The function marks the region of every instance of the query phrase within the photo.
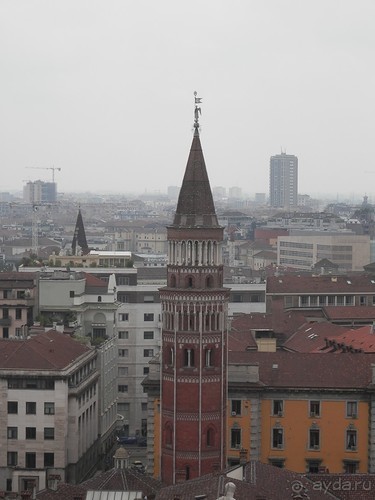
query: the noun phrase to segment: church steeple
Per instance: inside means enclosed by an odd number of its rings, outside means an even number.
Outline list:
[[[174,220],[173,225],[180,227],[218,227],[218,223],[208,176],[202,149],[199,133],[199,116],[201,112],[197,104],[201,102],[200,98],[195,97],[195,108],[194,135],[181,188]]]
[[[159,289],[162,312],[161,409],[160,423],[161,453],[159,469],[163,481],[168,484],[200,476],[224,467],[225,457],[227,325],[229,290],[223,286],[223,271],[222,254],[223,228],[218,224],[199,135],[200,99],[196,97],[194,135],[173,224],[167,227],[168,249],[167,286]]]

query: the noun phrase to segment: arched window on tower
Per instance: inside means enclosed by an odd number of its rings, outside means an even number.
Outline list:
[[[187,276],[186,279],[186,288],[193,288],[194,284],[194,280],[192,276]]]
[[[176,286],[176,276],[174,275],[172,275],[170,279],[170,286],[173,288],[177,287]]]
[[[173,429],[171,424],[169,423],[168,422],[165,426],[165,445],[168,447],[172,447],[173,439]]]
[[[185,476],[186,480],[189,480],[190,478],[190,466],[187,465],[185,468],[186,473]]]
[[[215,431],[213,427],[209,427],[207,430],[206,435],[206,445],[207,447],[211,447],[214,446],[215,442]]]
[[[212,288],[214,286],[213,277],[211,276],[207,276],[205,286],[206,284],[206,288]]]
[[[205,366],[208,367],[212,367],[213,365],[213,351],[211,348],[207,348],[205,352]]]
[[[194,357],[195,352],[194,349],[190,348],[186,348],[188,349],[184,349],[184,366],[187,367],[193,367],[195,366],[194,361]]]

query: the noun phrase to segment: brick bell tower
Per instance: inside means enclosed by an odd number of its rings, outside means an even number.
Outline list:
[[[227,393],[227,317],[229,289],[223,287],[222,243],[223,239],[223,228],[218,223],[202,150],[199,133],[200,98],[195,94],[195,110],[194,135],[182,185],[173,224],[167,228],[168,250],[167,286],[160,289],[162,313],[161,405],[161,477],[166,484],[172,484],[204,475],[225,466],[226,397]]]

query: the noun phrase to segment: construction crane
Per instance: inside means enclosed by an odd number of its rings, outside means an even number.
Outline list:
[[[59,167],[27,167],[25,168],[33,169],[37,169],[52,170],[52,181],[54,184],[55,180],[55,170],[60,171],[61,171],[61,168]]]

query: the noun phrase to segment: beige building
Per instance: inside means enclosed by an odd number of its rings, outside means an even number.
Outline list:
[[[25,340],[2,340],[0,362],[0,444],[2,451],[0,455],[0,489],[6,491],[42,490],[58,477],[63,481],[76,483],[81,481],[94,471],[98,461],[99,445],[98,433],[99,425],[98,415],[99,401],[99,374],[96,350],[80,343],[68,336],[53,330]]]
[[[277,242],[277,264],[284,267],[310,271],[315,264],[324,259],[338,265],[338,272],[359,271],[363,271],[363,267],[370,263],[370,237],[367,235],[357,235],[353,233],[334,233],[326,234],[319,232],[298,232],[298,234],[287,236],[279,236]]]

